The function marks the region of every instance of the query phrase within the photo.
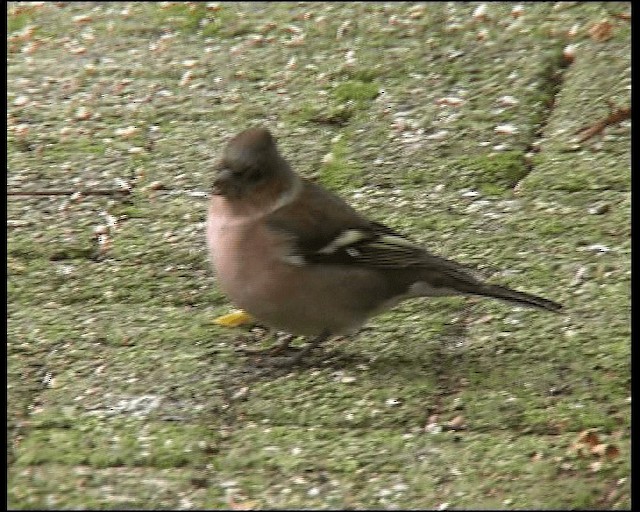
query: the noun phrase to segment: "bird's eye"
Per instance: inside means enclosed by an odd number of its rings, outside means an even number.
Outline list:
[[[261,177],[261,174],[260,169],[252,167],[251,168],[247,168],[244,173],[244,179],[245,179],[250,182],[254,182],[258,181]]]
[[[238,170],[237,168],[233,168],[224,166],[219,168],[219,173],[237,179],[241,178],[244,173],[242,170]]]

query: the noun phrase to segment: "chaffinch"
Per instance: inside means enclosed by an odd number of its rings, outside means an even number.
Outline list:
[[[298,335],[312,335],[316,338],[286,364],[294,364],[330,336],[355,332],[372,316],[408,298],[427,296],[475,295],[490,297],[558,313],[563,306],[550,300],[503,286],[484,282],[458,263],[432,254],[393,229],[364,217],[336,195],[317,184],[300,177],[279,153],[274,139],[266,128],[251,128],[240,133],[230,140],[217,167],[207,218],[207,238],[210,255],[220,289],[238,306],[269,326]]]

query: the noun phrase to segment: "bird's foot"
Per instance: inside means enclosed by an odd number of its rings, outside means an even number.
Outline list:
[[[266,360],[258,359],[255,363],[259,366],[288,367],[292,367],[300,364],[303,358],[317,347],[330,336],[327,334],[323,333],[311,341],[305,346],[301,348],[288,346],[294,337],[286,338],[284,342],[275,347],[269,347],[272,349],[279,349],[278,352],[268,351],[267,349],[267,353],[270,357]],[[277,356],[284,350],[293,350],[298,353],[290,357]],[[256,351],[252,351],[250,355],[256,355]]]
[[[275,356],[280,355],[286,351],[297,352],[304,349],[297,347],[291,347],[290,344],[294,339],[294,335],[286,335],[281,337],[280,341],[268,347],[262,348],[251,348],[244,346],[235,348],[235,350],[250,356],[262,356],[260,355]]]

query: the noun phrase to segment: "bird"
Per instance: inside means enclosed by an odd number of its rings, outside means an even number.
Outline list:
[[[557,313],[564,307],[557,302],[501,285],[488,283],[464,265],[434,254],[397,231],[360,213],[335,193],[295,172],[279,151],[275,138],[267,128],[259,126],[245,129],[229,140],[215,166],[206,221],[206,237],[209,256],[218,287],[237,306],[265,325],[289,334],[313,337],[297,354],[285,360],[285,365],[294,365],[331,336],[354,334],[372,317],[409,298],[466,295],[490,297],[519,305]],[[288,347],[291,336],[272,351],[272,355]]]

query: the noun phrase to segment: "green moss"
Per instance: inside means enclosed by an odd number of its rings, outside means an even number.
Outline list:
[[[364,68],[348,68],[343,72],[344,76],[357,83],[370,84],[377,78],[384,74],[382,69],[374,65],[370,67]]]
[[[61,141],[54,144],[48,145],[43,153],[43,157],[47,158],[51,157],[56,158],[68,158],[69,154],[103,155],[106,152],[107,144],[95,138],[85,137],[77,137]]]
[[[13,13],[12,15],[12,10],[10,9],[7,16],[7,33],[11,34],[22,29],[29,24],[30,20],[29,14],[25,12],[21,12],[17,14]]]
[[[534,190],[543,186],[548,190],[554,190],[574,193],[588,193],[592,194],[596,191],[616,191],[625,192],[630,190],[630,168],[626,163],[616,165],[611,171],[603,174],[593,171],[606,163],[607,158],[604,152],[597,154],[585,161],[585,168],[575,168],[575,162],[583,159],[582,155],[575,150],[570,152],[566,151],[566,142],[552,142],[554,151],[550,152],[546,150],[535,156],[532,161],[532,166],[536,171],[527,176],[522,182],[523,190]],[[562,169],[561,173],[556,169]]]
[[[329,161],[323,164],[320,170],[320,181],[326,186],[335,190],[355,188],[361,185],[361,170],[359,166],[348,158],[348,145],[347,138],[343,137],[332,145],[331,153],[332,157]]]
[[[159,21],[169,23],[182,30],[189,32],[196,32],[201,26],[201,21],[206,17],[207,13],[206,7],[203,3],[197,4],[175,3],[171,2],[164,6],[157,6],[156,15]]]
[[[531,122],[532,132],[530,136],[538,136],[546,123],[550,111],[553,107],[560,89],[562,81],[562,76],[568,63],[564,56],[562,46],[558,45],[547,54],[537,78],[539,84],[536,88],[530,100],[532,111]]]
[[[320,124],[344,126],[355,116],[358,110],[366,107],[367,103],[378,95],[380,89],[375,84],[358,80],[350,80],[339,85],[333,90],[331,98],[327,101],[320,103],[307,102],[291,110],[289,114],[292,120],[305,122],[309,121]]]
[[[143,208],[135,205],[135,204],[119,203],[115,205],[111,211],[111,214],[119,218],[132,219],[140,219],[148,217],[148,212]]]
[[[89,260],[93,259],[97,253],[97,247],[86,244],[82,245],[64,244],[63,246],[59,246],[56,248],[50,248],[49,260],[56,261],[80,259]],[[87,238],[89,238],[88,234]]]
[[[549,218],[542,222],[535,223],[535,228],[536,232],[542,236],[547,237],[552,237],[555,235],[560,235],[567,232],[567,227],[565,223],[559,220],[553,218]]]
[[[456,172],[452,174],[452,183],[455,188],[469,188],[479,190],[488,195],[494,195],[502,193],[513,188],[528,172],[523,153],[519,151],[511,151],[478,156],[461,158],[453,165]]]
[[[348,104],[341,104],[322,107],[310,105],[302,110],[302,117],[305,119],[316,123],[341,126],[346,126],[355,114],[355,110],[353,106]]]
[[[151,424],[147,427],[143,421],[133,419],[101,420],[78,417],[73,428],[56,429],[50,425],[45,429],[35,430],[29,441],[22,446],[17,464],[36,465],[55,462],[76,465],[82,464],[100,468],[118,466],[152,466],[160,468],[181,467],[187,465],[197,465],[203,461],[206,456],[198,446],[197,440],[208,439],[212,436],[203,429],[180,426]]]
[[[485,24],[471,19],[474,7],[464,4],[294,3],[181,4],[131,3],[126,9],[63,3],[14,4],[27,16],[11,27],[39,25],[33,53],[20,51],[29,41],[14,43],[8,58],[9,115],[8,187],[109,186],[115,177],[143,176],[128,198],[87,196],[63,209],[64,197],[7,197],[8,241],[7,363],[9,507],[22,509],[227,508],[232,504],[271,509],[455,508],[629,508],[630,497],[630,180],[628,122],[608,127],[603,137],[576,150],[569,145],[575,129],[608,115],[603,96],[628,104],[628,22],[614,18],[614,39],[600,44],[584,38],[556,93],[557,52],[570,26],[588,27],[608,14],[628,10],[628,4],[526,3],[524,25],[510,16],[512,4],[488,4]],[[232,308],[209,269],[203,229],[207,201],[185,194],[151,193],[143,187],[156,179],[172,190],[208,190],[212,166],[230,135],[259,121],[272,125],[294,166],[335,189],[359,210],[422,242],[435,253],[478,266],[494,281],[564,302],[568,314],[556,316],[479,298],[435,298],[410,300],[372,319],[358,336],[330,340],[299,369],[270,368],[233,351],[250,330],[215,327],[211,321]],[[516,202],[485,201],[472,211],[458,189],[474,186],[486,194],[505,194],[524,166],[521,158],[544,122],[540,150]],[[592,472],[593,458],[569,458],[566,453],[582,428],[595,426],[622,454]],[[113,244],[102,260],[86,259],[101,210],[124,218],[110,235]],[[126,141],[114,136],[116,128],[157,125],[151,151],[131,157],[126,148],[148,142],[145,134]],[[147,393],[162,398],[159,407],[143,418],[119,406]],[[99,116],[72,124],[78,140],[60,138],[60,131],[80,103]],[[427,133],[396,132],[392,117],[401,111]],[[192,83],[180,86],[184,59],[199,58]],[[486,147],[508,140],[513,159],[486,155]],[[491,134],[498,123],[514,123],[522,130],[513,138]],[[306,34],[302,45],[286,47],[291,24]],[[458,107],[438,105],[435,99],[460,95],[467,101]],[[463,415],[467,429],[447,432],[446,421]],[[88,52],[72,56],[63,38],[76,39]],[[25,142],[20,144],[13,129],[19,122],[30,126]],[[423,429],[434,413],[445,430],[433,433]],[[502,110],[497,98],[513,94],[521,103]],[[261,81],[283,82],[286,94],[263,88]],[[613,249],[604,255],[582,250],[597,242]],[[92,55],[97,57],[95,76],[88,77],[83,65]],[[344,52],[354,48],[358,64],[344,66]],[[600,201],[610,206],[601,216],[586,213]],[[266,35],[263,44],[249,44],[246,33]],[[319,165],[329,139],[334,160]],[[389,95],[375,102],[373,85],[383,86]],[[427,137],[443,128],[451,134],[444,141]],[[32,100],[23,107],[12,102],[21,94]],[[580,267],[588,267],[581,284],[574,279]],[[76,24],[74,17],[89,13],[91,20]],[[482,27],[490,30],[486,40],[476,39]],[[347,29],[338,42],[335,33],[344,22]]]
[[[424,183],[428,183],[430,177],[421,169],[410,169],[405,172],[405,179],[410,183],[416,185],[420,185]]]
[[[203,37],[212,37],[222,35],[228,37],[233,37],[249,33],[253,27],[235,16],[229,6],[223,3],[214,9],[208,7],[206,3],[171,3],[165,6],[153,5],[155,18],[161,23],[166,23],[186,33],[197,33]]]
[[[342,102],[347,101],[353,101],[360,105],[364,104],[378,96],[379,92],[379,86],[374,83],[357,80],[349,80],[338,85],[333,91],[333,95],[337,100]]]

